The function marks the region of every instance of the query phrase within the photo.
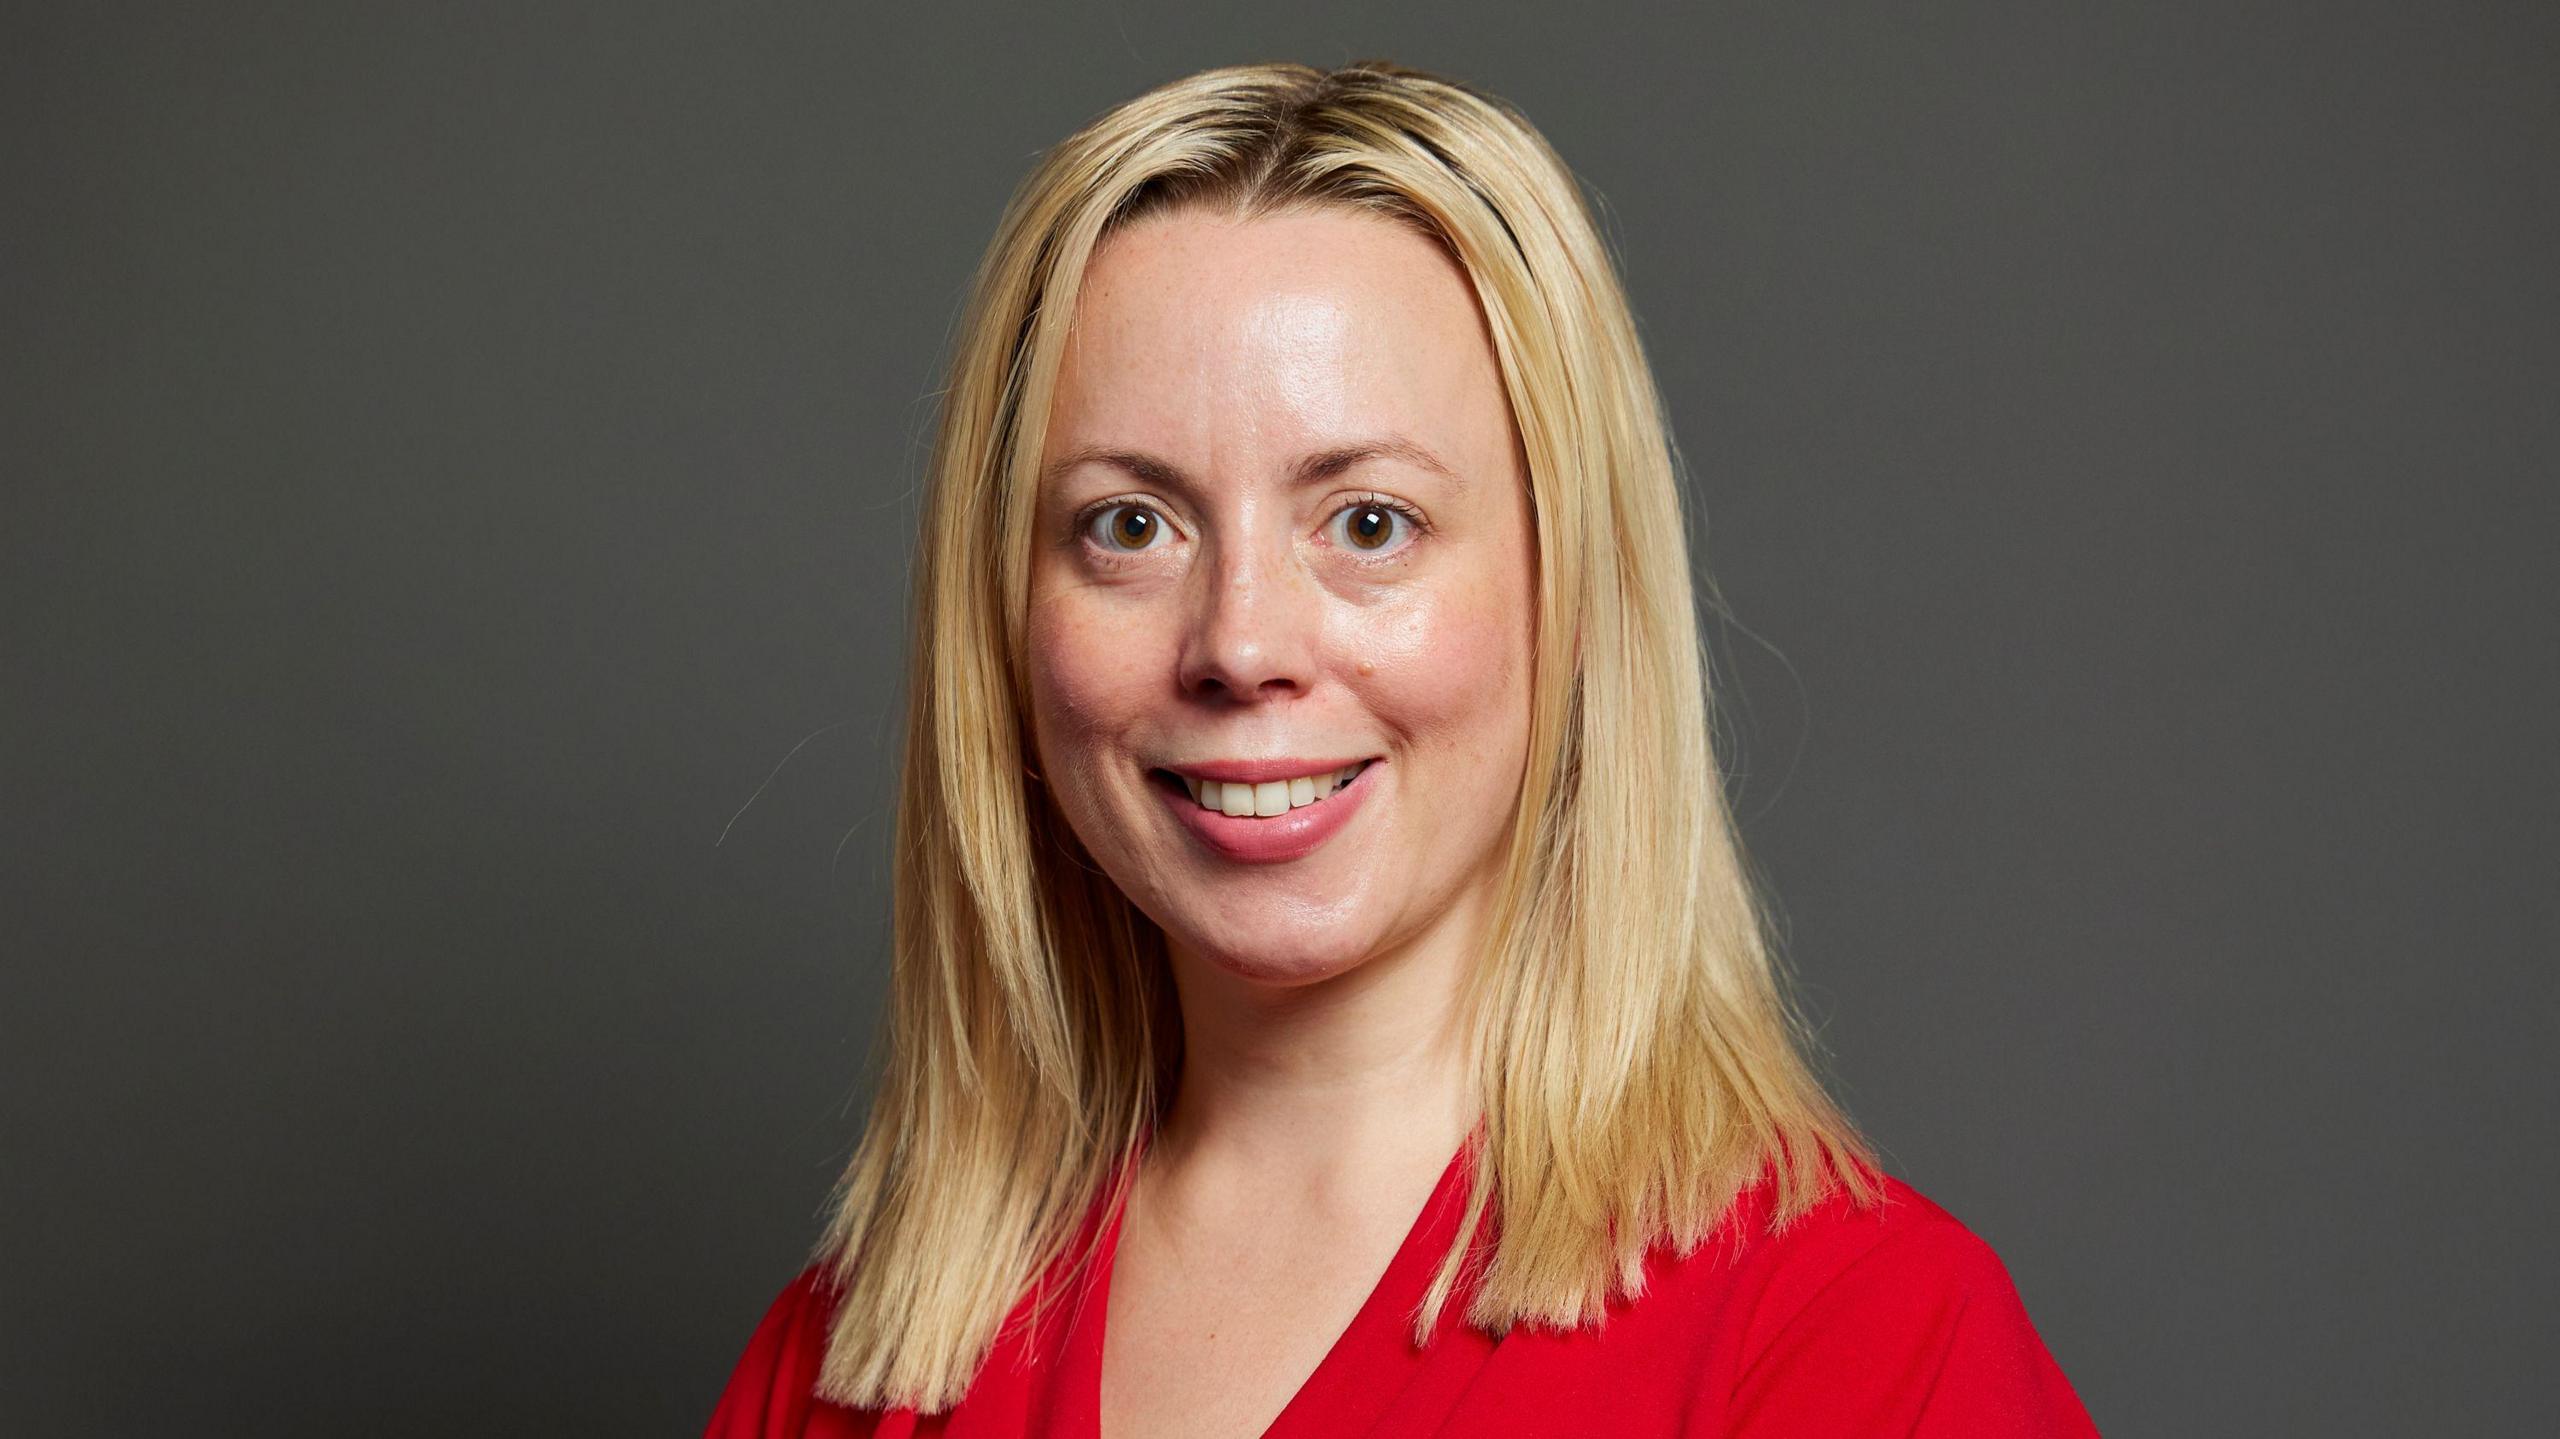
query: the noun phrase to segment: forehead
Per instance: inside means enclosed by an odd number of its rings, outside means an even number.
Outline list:
[[[1509,414],[1489,336],[1466,273],[1437,243],[1397,221],[1337,207],[1244,219],[1193,209],[1151,217],[1108,235],[1087,266],[1053,402],[1048,449],[1081,443],[1144,444],[1209,460],[1245,446],[1317,444],[1390,428],[1482,458],[1483,447],[1509,445]]]

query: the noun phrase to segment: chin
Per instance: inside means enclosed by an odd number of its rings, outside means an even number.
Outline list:
[[[1361,936],[1312,934],[1300,928],[1283,943],[1273,943],[1269,929],[1241,932],[1221,926],[1166,926],[1166,935],[1177,950],[1187,951],[1205,964],[1245,982],[1278,988],[1293,988],[1323,982],[1358,968],[1374,947]]]

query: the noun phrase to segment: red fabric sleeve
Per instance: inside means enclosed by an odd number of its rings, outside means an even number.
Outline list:
[[[1988,1245],[1952,1219],[1932,1218],[1891,1232],[1834,1276],[1748,1360],[1733,1398],[1733,1434],[1751,1439],[1882,1439],[2078,1439],[2098,1432],[2034,1329],[2006,1269]]]
[[[706,1431],[706,1439],[798,1439],[805,1434],[843,1432],[853,1416],[833,1406],[818,1406],[813,1391],[823,1356],[832,1301],[820,1287],[817,1271],[812,1269],[797,1276],[773,1302],[754,1331],[719,1400]]]

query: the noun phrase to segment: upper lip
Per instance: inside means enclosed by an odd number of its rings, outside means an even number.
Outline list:
[[[1312,759],[1290,758],[1218,760],[1161,766],[1166,770],[1189,779],[1227,783],[1264,783],[1325,774],[1364,762],[1373,756],[1354,756],[1337,759]]]

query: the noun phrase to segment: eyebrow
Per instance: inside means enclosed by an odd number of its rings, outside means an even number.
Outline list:
[[[1463,483],[1463,477],[1426,447],[1402,436],[1387,436],[1312,452],[1300,458],[1291,468],[1291,484],[1301,487],[1334,478],[1365,462],[1380,459],[1394,459]],[[1185,488],[1190,480],[1178,466],[1143,452],[1100,446],[1081,446],[1058,457],[1042,470],[1041,479],[1044,487],[1085,463],[1101,463],[1121,470],[1145,483],[1170,488]]]

